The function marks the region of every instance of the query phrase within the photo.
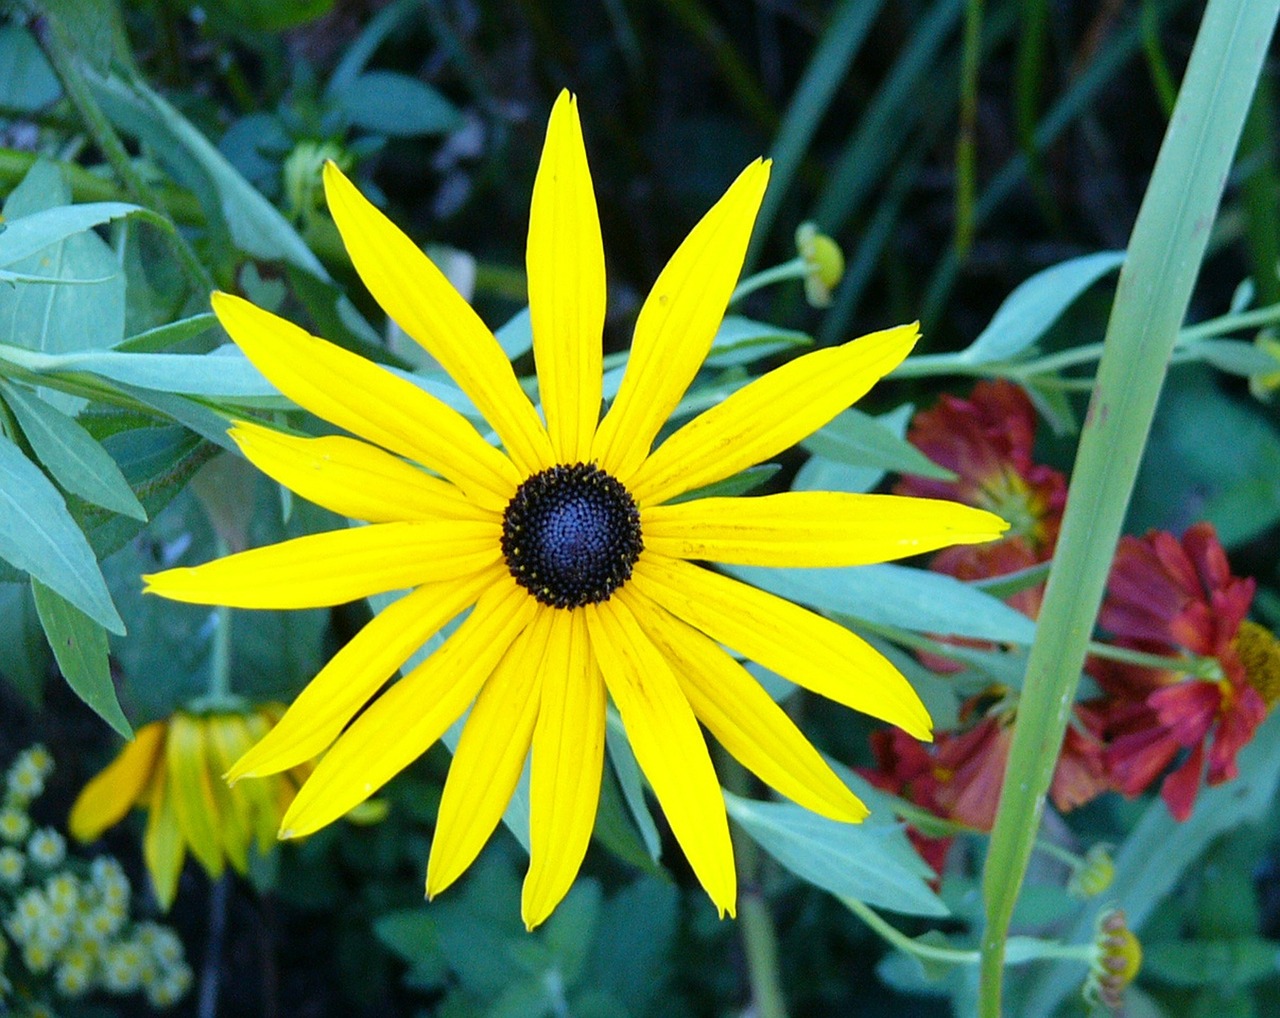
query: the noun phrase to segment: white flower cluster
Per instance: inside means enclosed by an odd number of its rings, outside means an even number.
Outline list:
[[[180,940],[170,928],[152,922],[130,922],[130,883],[116,859],[101,855],[88,864],[67,857],[65,837],[52,827],[34,827],[28,808],[43,791],[54,762],[46,749],[37,745],[21,753],[5,774],[3,804],[0,808],[0,1014],[51,1015],[50,997],[80,998],[97,989],[116,994],[142,993],[154,1007],[168,1007],[186,994],[193,980]]]

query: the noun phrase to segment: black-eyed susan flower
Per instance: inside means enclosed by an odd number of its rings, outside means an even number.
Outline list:
[[[142,851],[158,901],[166,911],[175,898],[179,877],[188,849],[211,878],[219,877],[228,865],[242,875],[247,873],[251,848],[264,855],[273,847],[278,826],[298,787],[313,769],[307,761],[270,782],[250,782],[228,789],[220,776],[279,720],[285,708],[267,703],[249,712],[231,711],[195,714],[182,711],[142,727],[114,760],[85,786],[73,805],[68,822],[69,831],[81,842],[90,842],[124,818],[135,805],[148,813]]]
[[[606,287],[601,234],[575,99],[563,92],[553,110],[533,193],[527,255],[530,310],[542,413],[530,402],[493,335],[427,257],[330,163],[324,177],[328,204],[357,271],[386,312],[444,367],[494,430],[501,449],[425,390],[232,295],[214,294],[213,308],[232,339],[285,396],[358,437],[297,438],[243,421],[230,432],[251,462],[305,498],[370,525],[318,534],[147,577],[148,591],[178,600],[260,609],[326,606],[384,591],[410,589],[347,644],[302,692],[276,728],[229,771],[232,779],[275,773],[329,750],[284,817],[282,836],[306,835],[347,812],[429,748],[470,707],[444,790],[427,872],[427,894],[441,892],[467,868],[498,823],[531,752],[530,861],[521,908],[528,927],[542,922],[569,888],[584,857],[597,809],[608,698],[615,704],[640,763],[692,868],[722,914],[735,909],[735,875],[724,804],[699,723],[775,789],[822,815],[857,822],[867,811],[724,645],[825,696],[929,738],[930,718],[913,689],[887,661],[852,633],[824,618],[694,562],[824,567],[869,563],[997,536],[1006,525],[991,513],[942,501],[815,492],[677,500],[772,456],[828,422],[907,356],[918,335],[912,324],[802,356],[752,382],[653,446],[710,349],[738,275],[770,170],[767,161],[749,165],[675,252],[641,309],[621,388],[602,419],[601,363]],[[374,700],[383,684],[428,638],[469,608],[471,612],[434,653]]]

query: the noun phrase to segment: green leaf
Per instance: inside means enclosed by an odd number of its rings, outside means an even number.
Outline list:
[[[1029,645],[1035,635],[1035,623],[1000,600],[950,576],[919,569],[887,564],[823,569],[769,569],[760,567],[726,566],[724,571],[786,598],[828,612],[878,625],[886,625],[915,631]]]
[[[56,480],[67,490],[99,506],[145,522],[147,516],[114,460],[76,421],[33,393],[0,381],[0,393],[8,403],[37,456]]]
[[[394,137],[412,137],[445,134],[457,129],[463,121],[460,112],[436,90],[418,79],[388,70],[374,70],[359,74],[334,95],[355,127]]]
[[[957,359],[970,364],[979,364],[1008,359],[1026,349],[1044,334],[1079,296],[1104,275],[1119,267],[1125,259],[1125,252],[1101,252],[1067,260],[1034,275],[1015,288],[1000,306],[987,327]]]
[[[652,1002],[662,994],[674,971],[670,962],[680,924],[680,894],[672,881],[656,876],[646,876],[638,879],[608,899],[603,908],[588,967],[596,985],[608,989],[630,1005],[634,1014],[648,1014]]]
[[[1228,939],[1167,942],[1143,946],[1143,975],[1161,982],[1178,987],[1216,986],[1223,987],[1242,987],[1276,975],[1280,970],[1280,943],[1251,936]]]
[[[47,585],[111,632],[123,635],[126,629],[113,604],[92,550],[85,537],[69,514],[62,496],[40,470],[25,457],[16,445],[0,435],[0,557]]]
[[[884,441],[883,434],[868,430],[867,434],[854,442],[840,442],[842,448],[847,450],[848,456],[844,459],[829,458],[810,449],[811,456],[800,468],[792,484],[792,490],[840,491],[854,493],[864,493],[873,489],[884,477],[887,471],[884,466],[855,464],[852,460],[858,458],[885,459],[884,452],[877,450],[877,444]],[[886,430],[904,443],[906,431],[914,412],[914,406],[908,403],[872,420]],[[929,470],[944,470],[925,458]],[[899,446],[894,453],[908,455]],[[839,441],[833,434],[830,440]],[[864,448],[870,443],[871,449]]]
[[[603,897],[599,884],[594,881],[579,879],[545,923],[544,934],[551,957],[566,984],[573,987],[579,981],[600,920]]]
[[[9,23],[0,27],[0,105],[10,110],[33,113],[43,109],[57,100],[61,94],[61,87],[53,71],[31,34],[17,24]]]
[[[119,202],[99,202],[48,208],[6,221],[4,230],[0,232],[0,266],[11,266],[73,236],[115,219],[139,214],[154,224],[167,227],[167,221],[136,205]]]
[[[808,451],[834,461],[860,467],[873,467],[883,471],[892,471],[951,481],[956,477],[952,472],[934,463],[890,427],[892,420],[884,422],[853,408],[843,412],[830,423],[801,442],[801,446]]]
[[[13,253],[32,252],[8,264],[15,272],[64,281],[78,281],[79,285],[23,283],[0,287],[0,341],[28,349],[52,353],[113,347],[123,338],[125,313],[125,277],[115,252],[84,224],[126,214],[136,207],[113,203],[89,206],[70,206],[70,190],[58,167],[41,160],[34,164],[3,205],[6,220],[18,226],[27,221],[14,244]],[[0,241],[15,227],[0,232]],[[49,243],[60,233],[63,239]]]
[[[109,666],[107,637],[103,628],[73,605],[33,577],[31,581],[37,612],[63,676],[76,694],[109,725],[126,739],[133,739],[133,731],[118,702]]]
[[[125,353],[149,353],[166,349],[202,334],[217,325],[216,315],[206,312],[155,327],[129,337],[116,347],[116,352]]]
[[[738,315],[728,315],[723,319],[704,364],[711,367],[721,368],[750,363],[770,355],[813,345],[812,337],[801,331],[780,328],[774,325],[758,322]]]
[[[754,840],[790,872],[840,898],[850,898],[906,915],[947,916],[949,911],[920,875],[914,851],[893,837],[898,827],[878,824],[849,824],[827,819],[791,803],[759,802],[724,793],[729,816]]]
[[[1276,358],[1251,342],[1232,339],[1207,339],[1179,348],[1175,356],[1178,360],[1189,359],[1200,360],[1228,374],[1244,377],[1275,372],[1278,366]]]
[[[644,797],[644,785],[640,769],[619,718],[614,711],[610,709],[606,729],[606,749],[632,819],[639,830],[646,849],[655,863],[661,858],[661,839]]]
[[[37,615],[28,582],[8,583],[0,583],[0,645],[4,650],[0,657],[0,673],[31,707],[39,709],[43,701],[43,688],[49,665],[49,648]]]

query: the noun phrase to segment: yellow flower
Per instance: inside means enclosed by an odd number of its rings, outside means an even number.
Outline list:
[[[229,789],[220,776],[282,716],[284,706],[268,704],[249,712],[195,714],[179,711],[168,719],[144,725],[116,759],[86,785],[73,805],[68,822],[69,831],[81,842],[90,842],[121,820],[135,804],[149,813],[142,850],[157,898],[166,911],[172,904],[187,849],[211,877],[221,876],[228,862],[237,873],[246,874],[251,844],[262,855],[274,846],[276,829],[299,786],[313,768],[303,765],[269,782],[251,782]]]
[[[292,401],[359,437],[298,438],[242,421],[230,432],[249,460],[301,496],[371,525],[305,537],[145,578],[150,592],[178,600],[253,608],[328,606],[380,592],[411,588],[343,648],[302,692],[276,728],[229,771],[230,780],[279,772],[329,749],[283,819],[282,837],[305,835],[343,815],[428,749],[470,707],[443,794],[427,872],[427,895],[441,892],[469,866],[499,821],[531,750],[530,861],[521,910],[529,928],[543,921],[568,890],[580,866],[593,828],[602,771],[607,694],[617,708],[635,754],[697,876],[722,914],[735,910],[736,880],[723,800],[699,723],[778,792],[825,816],[857,822],[867,811],[723,644],[822,695],[930,739],[929,715],[906,680],[867,643],[825,618],[697,564],[694,560],[769,566],[830,566],[869,563],[998,536],[1006,524],[989,513],[944,501],[820,492],[676,500],[773,456],[825,424],[903,360],[918,338],[916,325],[899,327],[805,355],[757,379],[651,447],[708,354],[739,273],[770,168],[759,160],[748,166],[675,252],[640,311],[622,387],[601,420],[605,267],[600,228],[575,99],[565,91],[554,106],[533,193],[527,255],[530,311],[544,424],[489,330],[425,255],[329,163],[324,176],[328,204],[357,272],[388,314],[444,367],[498,435],[499,450],[455,410],[409,382],[232,295],[214,294],[213,310],[245,355]],[[473,609],[441,647],[353,719],[418,647],[467,608]]]

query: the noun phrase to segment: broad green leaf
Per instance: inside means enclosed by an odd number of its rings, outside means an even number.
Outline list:
[[[29,583],[20,577],[20,582],[0,582],[0,647],[4,648],[0,656],[0,676],[7,680],[30,706],[38,710],[43,702],[43,688],[49,665],[50,650],[39,621]]]
[[[952,472],[935,464],[891,427],[893,420],[883,422],[861,411],[852,408],[843,412],[830,423],[801,442],[802,447],[811,453],[839,462],[859,467],[868,467],[946,480],[955,479]]]
[[[592,945],[601,916],[603,897],[599,884],[592,880],[578,880],[548,919],[543,930],[551,960],[568,985],[575,985],[582,975],[584,963]]]
[[[1180,941],[1143,945],[1143,975],[1172,986],[1187,987],[1211,986],[1242,987],[1280,973],[1280,943],[1253,936],[1245,936],[1228,939]]]
[[[838,897],[852,899],[905,915],[948,916],[947,908],[918,873],[914,850],[893,838],[898,828],[877,824],[847,824],[821,817],[792,803],[759,802],[724,793],[729,815],[756,843],[793,874]]]
[[[680,894],[670,879],[657,876],[643,876],[607,899],[603,908],[588,967],[597,985],[606,987],[631,1006],[635,1014],[652,1014],[650,1004],[662,995],[675,970],[671,958],[679,929]]]
[[[73,236],[115,219],[133,215],[141,215],[154,224],[167,227],[167,221],[136,205],[119,202],[99,202],[74,205],[64,205],[48,208],[6,221],[4,230],[0,232],[0,266],[9,267]]]
[[[834,435],[829,438],[850,454],[845,459],[829,458],[810,449],[811,456],[800,468],[792,484],[793,490],[839,491],[855,493],[864,493],[872,490],[885,476],[887,470],[884,466],[855,464],[852,460],[858,457],[885,459],[884,453],[875,451],[880,443],[886,442],[882,433],[868,429],[862,440],[840,442]],[[892,411],[872,419],[876,425],[888,430],[892,436],[905,443],[905,434],[915,408],[910,404],[903,404]],[[926,459],[925,463],[933,470],[944,470]],[[899,445],[896,452],[906,455]],[[858,448],[870,444],[872,449]]]
[[[73,605],[33,577],[31,584],[39,617],[64,678],[79,697],[118,733],[128,740],[133,738],[132,728],[121,710],[112,680],[108,656],[108,640],[103,628]]]
[[[1072,303],[1101,277],[1119,267],[1125,259],[1125,252],[1101,252],[1061,262],[1032,276],[1014,289],[997,310],[988,326],[958,358],[966,363],[977,364],[1009,359],[1027,348],[1043,335]]]
[[[49,162],[37,161],[4,203],[4,217],[10,223],[39,220],[21,231],[14,245],[15,256],[28,251],[7,266],[16,272],[61,280],[79,281],[79,285],[23,283],[0,286],[0,341],[31,350],[54,353],[113,347],[123,338],[125,311],[125,278],[115,252],[98,236],[86,228],[86,222],[103,221],[133,211],[136,207],[106,202],[106,212],[93,211],[99,206],[70,206],[70,190],[59,169]],[[46,220],[39,213],[48,213],[52,224],[46,228],[39,225]],[[15,227],[0,232],[0,242]],[[63,238],[50,244],[61,233]],[[88,207],[89,213],[76,211]]]
[[[92,438],[82,426],[34,393],[0,380],[0,394],[11,408],[34,452],[50,473],[65,489],[99,506],[144,521],[146,514],[116,463],[101,445]]]
[[[463,121],[460,112],[436,90],[420,80],[393,71],[373,70],[357,75],[334,95],[354,126],[393,137],[410,137],[445,134],[457,129]]]
[[[707,366],[719,368],[750,363],[763,357],[789,350],[813,345],[812,337],[801,331],[786,329],[735,315],[728,315],[722,321],[705,362]]]
[[[832,614],[913,631],[1029,645],[1035,634],[1035,623],[1001,601],[950,576],[919,569],[885,564],[825,569],[768,569],[760,567],[728,566],[725,571],[773,593]]]
[[[24,28],[13,22],[0,26],[0,105],[7,109],[32,113],[42,110],[57,100],[61,94],[61,87],[52,69],[31,34]]]
[[[111,632],[123,635],[126,629],[113,604],[92,550],[85,537],[68,512],[62,496],[44,474],[22,454],[21,449],[0,435],[0,557],[50,587]]]

